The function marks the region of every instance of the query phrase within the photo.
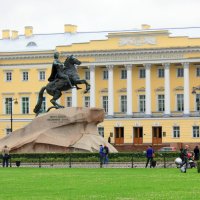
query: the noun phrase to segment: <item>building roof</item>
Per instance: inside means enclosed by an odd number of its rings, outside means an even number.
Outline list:
[[[31,51],[32,51],[54,50],[57,46],[67,45],[71,45],[74,43],[86,43],[91,41],[92,40],[103,40],[107,39],[106,34],[107,36],[107,32],[85,32],[81,33],[65,33],[45,34],[35,34],[30,37],[26,37],[23,35],[18,35],[20,36],[16,39],[1,39],[0,42],[0,52],[12,52]]]
[[[185,36],[191,38],[200,38],[200,27],[184,27],[180,28],[171,28],[165,29],[169,31],[171,37]]]
[[[185,36],[192,38],[200,38],[200,27],[189,27],[183,28],[185,27],[181,28],[177,28],[155,29],[150,29],[144,30],[138,29],[130,30],[110,31],[88,32],[65,33],[43,34],[33,34],[33,35],[29,37],[25,37],[24,35],[19,35],[17,39],[0,39],[0,52],[17,52],[38,51],[55,50],[57,45],[58,46],[66,46],[71,45],[77,43],[87,43],[93,40],[107,40],[109,34],[123,33],[132,32],[138,33],[143,32],[151,32],[164,31],[164,30],[169,32],[170,36],[170,37]]]

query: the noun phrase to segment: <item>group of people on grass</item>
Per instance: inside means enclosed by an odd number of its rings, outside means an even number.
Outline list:
[[[180,168],[184,166],[185,166],[185,168],[184,172],[186,173],[188,166],[189,162],[195,160],[199,160],[199,148],[197,145],[194,149],[193,152],[189,151],[189,145],[185,145],[185,148],[181,149],[180,150],[180,158],[182,159],[182,163],[180,164]],[[150,169],[153,165],[154,168],[154,161],[153,159],[155,155],[154,152],[154,150],[150,144],[146,151],[146,159],[147,157],[146,166],[145,165],[146,169],[149,163],[150,163]]]
[[[190,152],[189,145],[185,145],[185,148],[184,149],[180,149],[180,157],[182,160],[182,165],[181,163],[180,167],[186,166],[185,167],[184,173],[185,171],[185,174],[188,167],[188,166],[189,163],[194,165],[191,165],[191,168],[196,166],[195,165],[194,161],[198,161],[199,159],[199,148],[197,145],[192,152],[191,150]]]
[[[106,145],[102,146],[104,145],[100,145],[99,153],[100,155],[100,163],[103,164],[108,164],[109,160],[108,156],[109,154],[109,149]]]

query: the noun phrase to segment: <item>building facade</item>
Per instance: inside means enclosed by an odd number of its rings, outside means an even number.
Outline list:
[[[198,90],[200,79],[200,37],[191,37],[180,35],[172,36],[169,30],[153,30],[147,25],[143,25],[141,29],[129,31],[97,32],[77,32],[76,25],[64,25],[64,33],[56,34],[33,34],[33,27],[25,27],[25,35],[18,35],[17,31],[3,30],[0,42],[0,97],[1,101],[0,108],[0,138],[24,126],[34,118],[33,109],[36,103],[39,90],[48,83],[47,79],[50,74],[55,50],[60,52],[62,63],[71,53],[83,63],[77,68],[81,78],[86,79],[91,85],[90,93],[84,94],[84,85],[82,90],[73,89],[72,91],[64,92],[59,102],[66,107],[72,106],[102,107],[105,111],[105,121],[98,125],[99,133],[106,138],[110,137],[112,143],[119,146],[144,145],[149,144],[158,145],[175,145],[185,143],[200,143],[199,129],[200,105],[200,90]],[[51,96],[45,93],[42,107],[44,111],[51,106],[50,102]],[[192,93],[194,86],[196,94]]]

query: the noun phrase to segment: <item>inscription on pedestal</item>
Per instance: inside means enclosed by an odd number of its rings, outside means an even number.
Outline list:
[[[69,121],[67,117],[63,115],[53,115],[49,116],[50,117],[46,120],[53,124],[65,124]]]

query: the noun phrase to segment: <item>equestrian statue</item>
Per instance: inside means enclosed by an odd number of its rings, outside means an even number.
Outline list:
[[[59,59],[59,53],[55,51],[54,56],[54,60],[52,66],[51,74],[49,78],[48,79],[49,83],[46,86],[41,88],[40,93],[39,91],[38,101],[33,111],[36,113],[36,117],[40,112],[41,108],[43,99],[43,94],[45,90],[50,95],[54,97],[49,101],[54,105],[47,109],[47,113],[50,109],[54,108],[59,109],[59,108],[63,108],[65,107],[61,105],[56,102],[61,96],[62,95],[62,91],[66,91],[74,88],[78,89],[82,89],[76,85],[81,84],[85,84],[86,88],[84,92],[85,93],[87,93],[90,89],[90,84],[85,80],[80,78],[77,71],[76,66],[81,64],[81,62],[76,58],[72,55],[66,58],[64,65],[63,65]]]

